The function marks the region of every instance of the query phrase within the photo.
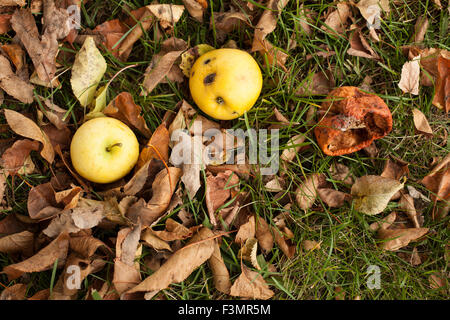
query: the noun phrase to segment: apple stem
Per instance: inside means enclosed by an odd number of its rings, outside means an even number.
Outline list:
[[[111,152],[112,148],[115,147],[122,147],[122,143],[118,143],[114,144],[106,148],[107,153],[108,152]]]

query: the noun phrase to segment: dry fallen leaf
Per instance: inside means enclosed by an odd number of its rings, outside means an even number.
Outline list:
[[[128,92],[122,92],[114,98],[102,112],[107,116],[115,118],[123,122],[129,126],[136,129],[147,138],[151,138],[151,133],[141,113],[142,109],[139,105],[136,105],[131,94]]]
[[[255,236],[258,241],[259,245],[264,253],[268,253],[272,250],[274,241],[274,239],[269,226],[267,222],[262,217],[256,216],[256,220],[255,227],[256,227]]]
[[[151,199],[146,204],[141,201],[136,202],[128,211],[127,217],[133,221],[137,221],[138,216],[144,226],[149,226],[162,215],[163,215],[170,204],[170,199],[171,199],[181,175],[181,170],[174,167],[170,167],[166,169],[161,170],[156,176],[152,185],[153,194]]]
[[[141,232],[141,225],[139,224],[132,228],[127,228],[121,229],[117,235],[116,246],[116,257],[114,261],[114,270],[113,283],[115,288],[120,295],[126,291],[133,287],[141,281],[140,270],[140,264],[134,261],[136,256],[139,256],[142,249],[139,245],[139,241]]]
[[[150,11],[158,20],[160,24],[163,29],[173,28],[176,22],[178,22],[182,15],[184,11],[184,5],[164,4],[152,4],[147,6]]]
[[[307,251],[312,251],[318,249],[320,249],[322,241],[316,242],[318,241],[310,240],[303,240],[301,244],[302,248],[306,250]]]
[[[420,43],[423,41],[428,28],[429,22],[426,16],[422,16],[418,18],[415,25],[414,40],[415,43]]]
[[[161,82],[162,82],[172,69],[175,63],[183,52],[187,49],[187,43],[183,41],[177,41],[177,44],[168,50],[164,54],[158,61],[155,66],[155,63],[151,63],[148,67],[145,72],[145,77],[142,85],[144,90],[140,95],[146,95],[150,94],[155,87]],[[176,41],[176,37],[171,39],[166,40],[168,44],[172,41]]]
[[[136,167],[136,171],[143,166],[148,162],[153,159],[158,159],[163,161],[167,163],[169,158],[169,143],[170,139],[168,130],[164,124],[161,124],[153,133],[150,139],[146,145],[141,151]]]
[[[122,53],[120,56],[119,50],[121,46],[122,42],[118,42],[123,40],[123,36],[129,29],[125,24],[118,19],[113,19],[115,20],[110,20],[98,25],[93,29],[93,33],[98,34],[102,36],[102,43],[106,49],[110,51],[115,57],[123,59],[125,61],[128,57],[132,49],[131,45],[126,51],[122,51]]]
[[[296,197],[296,201],[298,205],[301,209],[306,211],[307,209],[311,208],[314,203],[317,196],[317,191],[324,182],[325,178],[323,174],[314,173],[316,174],[309,174],[306,178],[297,189],[295,192]]]
[[[51,83],[55,77],[56,69],[55,59],[58,51],[58,40],[57,42],[59,28],[44,28],[44,34],[40,36],[33,16],[30,9],[20,9],[15,11],[11,19],[11,25],[14,30],[27,51],[33,63],[40,80],[46,83]],[[44,20],[48,20],[53,13],[51,10],[44,10]],[[48,1],[52,3],[54,1]],[[46,7],[51,8],[51,6]]]
[[[448,97],[450,93],[450,59],[444,58],[443,56],[439,56],[437,63],[437,77],[436,81],[435,94],[433,100],[433,104],[440,109],[443,109],[447,114],[450,110],[450,100]]]
[[[73,92],[75,96],[83,107],[88,106],[94,99],[97,87],[107,69],[107,65],[105,60],[100,52],[97,48],[93,37],[87,36],[82,47],[76,56],[72,69],[71,84]]]
[[[205,1],[207,0],[183,0],[183,3],[190,15],[196,20],[201,23],[203,22],[203,15],[208,6],[208,2]]]
[[[301,96],[318,95],[327,95],[335,86],[335,80],[333,74],[330,70],[325,70],[327,71],[322,71],[311,73],[308,75],[306,79],[302,81],[301,86],[297,89],[296,94]]]
[[[191,239],[186,245],[186,246],[176,251],[158,270],[148,277],[142,282],[128,291],[127,293],[158,291],[167,288],[170,284],[180,282],[184,280],[198,267],[208,260],[212,255],[214,251],[214,235],[212,231],[204,227],[203,226]]]
[[[217,240],[214,240],[214,250],[211,256],[208,261],[210,267],[213,275],[213,280],[215,288],[219,291],[226,294],[230,294],[231,283],[229,273],[227,268],[223,260],[221,253],[219,244]]]
[[[356,29],[351,35],[349,40],[351,48],[348,49],[347,53],[350,55],[376,60],[380,60],[380,56],[373,50],[367,41],[362,34],[360,29]]]
[[[155,249],[156,250],[165,250],[172,251],[172,249],[168,243],[157,236],[154,233],[150,228],[148,228],[142,233],[141,238],[141,240],[147,245]]]
[[[130,27],[134,27],[126,36],[122,41],[119,48],[118,52],[119,56],[122,60],[125,60],[133,46],[133,45],[153,24],[154,20],[156,20],[154,16],[147,7],[142,7],[138,9],[130,12],[130,17],[127,21],[123,22]]]
[[[248,238],[240,249],[238,253],[238,258],[239,258],[243,260],[251,262],[251,263],[255,269],[261,270],[261,268],[258,263],[257,259],[257,255],[258,241],[256,238]]]
[[[32,103],[34,99],[34,95],[33,91],[34,87],[29,83],[23,80],[13,73],[11,66],[8,60],[4,56],[0,55],[0,88],[4,90],[8,94],[15,98],[24,103]]]
[[[430,230],[427,228],[407,228],[405,229],[381,229],[378,231],[377,238],[384,240],[380,245],[381,248],[385,250],[394,251],[406,246],[412,241],[415,241],[424,236]]]
[[[419,109],[415,108],[412,109],[413,115],[413,119],[416,130],[420,133],[428,135],[433,135],[433,132],[430,126],[426,117]]]
[[[16,279],[25,273],[35,272],[39,272],[51,269],[57,260],[58,267],[64,265],[67,256],[69,245],[69,235],[66,233],[62,233],[47,246],[42,249],[33,256],[21,262],[4,267],[2,272],[7,274],[10,281]]]
[[[350,4],[347,2],[340,2],[336,4],[337,9],[333,11],[327,16],[321,29],[325,31],[331,30],[333,33],[342,34],[345,30],[348,24],[347,20],[351,17],[352,13]]]
[[[215,216],[215,211],[224,204],[230,198],[231,194],[231,190],[234,186],[240,182],[238,176],[231,171],[226,171],[222,173],[219,173],[215,176],[211,174],[208,174],[206,180],[206,194],[205,198],[206,203],[211,224],[216,227],[217,223]]]
[[[5,151],[1,157],[0,165],[9,175],[13,176],[17,173],[22,169],[26,160],[29,156],[31,151],[39,151],[40,145],[37,141],[33,141],[26,139],[22,140],[18,140],[9,148]]]
[[[242,273],[238,278],[233,284],[230,290],[230,295],[233,296],[246,298],[253,299],[259,299],[266,300],[271,298],[275,293],[271,290],[270,290],[263,277],[257,272],[252,271],[244,265],[242,263],[241,266]]]
[[[295,237],[293,233],[286,225],[285,219],[282,213],[280,215],[274,218],[275,223],[275,227],[272,227],[272,232],[276,243],[282,251],[289,259],[293,258],[296,252],[296,244],[291,240]]]
[[[420,66],[420,54],[411,61],[405,63],[402,68],[400,81],[398,84],[399,88],[405,93],[410,93],[414,95],[419,95]]]
[[[28,252],[32,252],[34,241],[34,233],[27,231],[21,231],[23,232],[16,233],[2,237],[0,237],[0,252],[5,253]]]
[[[369,215],[374,215],[383,211],[386,207],[392,197],[395,193],[403,188],[404,184],[396,180],[382,177],[381,176],[367,175],[357,179],[352,187],[351,191],[354,201],[354,206],[356,210]]]
[[[326,188],[321,188],[317,190],[319,196],[322,201],[330,207],[339,207],[343,206],[345,201],[351,199],[350,195],[340,191],[334,189]]]
[[[41,156],[50,163],[52,163],[54,159],[55,154],[49,138],[32,120],[26,117],[20,113],[9,109],[5,109],[5,116],[9,126],[16,133],[20,135],[40,142],[43,144],[43,148],[41,152]]]
[[[301,144],[306,140],[306,136],[304,134],[300,134],[292,137],[290,139],[286,144],[289,148],[284,149],[281,155],[281,159],[284,161],[289,162],[293,160],[299,151],[302,146]]]
[[[436,165],[433,169],[427,176],[423,178],[421,182],[426,188],[432,192],[431,198],[432,196],[433,201],[437,201],[448,200],[450,197],[450,152],[440,163]]]

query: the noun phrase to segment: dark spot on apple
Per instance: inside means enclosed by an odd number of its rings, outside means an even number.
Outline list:
[[[205,66],[206,65],[210,63],[211,61],[211,59],[208,59],[204,61]]]
[[[208,85],[214,82],[216,75],[216,73],[212,73],[208,75],[204,78],[204,81],[203,81],[205,85]]]
[[[217,103],[221,105],[222,104],[224,103],[224,99],[221,97],[217,97],[216,100]]]

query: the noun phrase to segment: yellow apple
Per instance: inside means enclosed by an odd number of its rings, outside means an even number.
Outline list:
[[[235,119],[253,107],[258,98],[262,88],[262,76],[261,71],[257,63],[250,54],[242,50],[236,49],[223,48],[210,51],[199,57],[194,64],[191,70],[189,84],[191,94],[194,101],[203,112],[216,119],[225,120]]]
[[[100,183],[108,183],[113,182],[121,178],[130,172],[137,162],[139,154],[139,144],[135,135],[131,129],[122,122],[116,119],[108,117],[100,117],[85,122],[76,132],[73,137],[70,148],[70,153],[73,166],[78,173],[83,177],[93,182]]]

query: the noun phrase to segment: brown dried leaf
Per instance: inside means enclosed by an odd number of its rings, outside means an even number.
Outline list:
[[[330,29],[334,33],[340,34],[344,33],[348,24],[347,20],[351,17],[352,13],[350,4],[346,2],[341,2],[336,4],[337,8],[328,15],[321,29],[325,31],[329,31]]]
[[[213,17],[210,21],[210,28],[215,27],[215,29],[226,34],[231,32],[242,24],[241,22],[247,22],[247,16],[242,12],[236,12],[233,10],[226,12],[213,12]],[[214,20],[214,25],[213,23]]]
[[[433,132],[430,126],[426,117],[419,109],[415,108],[412,109],[413,115],[414,125],[417,131],[420,133],[428,135],[433,135]]]
[[[205,11],[208,6],[208,3],[204,0],[183,0],[183,3],[190,15],[196,20],[201,23],[203,22],[203,15]]]
[[[162,160],[152,159],[147,162],[138,170],[136,172],[130,180],[124,185],[123,189],[125,194],[129,196],[135,195],[139,193],[140,191],[145,190],[145,187],[154,182],[155,177],[159,172],[165,168]]]
[[[125,61],[130,52],[132,48],[134,43],[152,26],[155,19],[154,15],[150,11],[147,7],[142,7],[138,9],[131,12],[131,17],[128,21],[124,22],[131,27],[137,25],[137,26],[133,28],[123,40],[118,51],[119,57]]]
[[[310,240],[303,240],[301,244],[302,248],[307,251],[312,251],[320,248],[322,241],[316,242],[318,241]]]
[[[164,124],[161,124],[153,133],[150,139],[146,145],[142,150],[139,157],[136,167],[138,169],[145,165],[148,162],[153,159],[158,159],[167,163],[169,158],[169,143],[170,139],[168,130]]]
[[[301,209],[306,211],[307,209],[311,208],[314,203],[317,196],[317,191],[324,182],[325,177],[323,174],[319,174],[315,173],[317,174],[312,174],[308,175],[295,192],[296,196],[296,201],[298,205]]]
[[[248,221],[244,223],[240,226],[235,238],[235,242],[243,246],[246,240],[250,238],[254,238],[256,234],[255,221],[255,217],[256,216],[252,215],[248,218]]]
[[[55,193],[52,187],[51,183],[45,183],[40,185],[33,187],[30,191],[28,195],[27,207],[29,216],[33,219],[38,220],[45,219],[53,216],[59,213],[62,209],[58,207],[55,196]]]
[[[50,82],[54,79],[56,71],[56,65],[55,60],[58,50],[57,32],[58,28],[52,30],[51,28],[44,30],[44,34],[40,38],[35,21],[30,9],[20,9],[15,11],[11,19],[11,23],[12,27],[23,44],[33,62],[36,71],[40,79],[46,83]],[[47,11],[44,14],[44,19],[52,13]]]
[[[32,103],[34,96],[33,92],[34,86],[18,77],[12,70],[9,61],[4,56],[0,55],[0,88],[13,97],[24,103]]]
[[[258,269],[256,270],[261,270],[261,268],[258,263],[257,259],[257,255],[258,241],[256,238],[248,238],[240,249],[238,253],[238,258],[239,258],[243,260],[251,262],[254,268]]]
[[[215,216],[215,211],[224,204],[230,198],[231,194],[231,189],[240,182],[238,176],[231,171],[226,171],[219,173],[215,176],[211,174],[208,174],[206,180],[206,203],[211,224],[212,223],[216,227],[217,223]]]
[[[241,264],[242,273],[239,277],[233,284],[230,290],[230,295],[233,296],[246,298],[253,299],[259,299],[266,300],[271,298],[275,293],[271,290],[270,290],[263,277],[259,273],[249,270],[245,265]]]
[[[325,72],[321,71],[310,74],[302,83],[301,87],[299,87],[295,93],[300,96],[319,95],[326,95],[331,92],[331,91],[335,86],[335,80],[333,75],[330,70],[326,70]]]
[[[164,4],[153,4],[146,6],[150,11],[158,20],[160,24],[163,29],[173,28],[176,22],[178,22],[182,15],[184,11],[184,5]]]
[[[167,218],[165,226],[166,226],[166,230],[160,231],[152,231],[154,235],[165,241],[184,240],[191,237],[193,234],[193,232],[196,227],[189,229],[187,228],[181,224],[170,218]]]
[[[69,236],[67,233],[63,233],[33,256],[21,262],[4,267],[2,272],[8,275],[9,281],[16,279],[25,273],[46,271],[53,268],[55,261],[57,261],[58,266],[64,265],[67,256],[69,245]]]
[[[141,238],[141,240],[143,240],[145,244],[155,249],[156,250],[165,250],[172,251],[172,250],[169,244],[165,241],[155,235],[153,231],[149,228],[148,228],[142,233]]]
[[[439,56],[437,63],[437,71],[438,71],[435,89],[435,94],[433,98],[433,104],[440,109],[443,109],[447,114],[450,110],[450,100],[448,97],[450,94],[450,58],[444,58],[443,56]]]
[[[300,145],[306,140],[306,136],[304,134],[300,134],[292,137],[290,139],[286,144],[289,148],[284,149],[281,156],[281,159],[287,162],[289,162],[293,160],[299,151],[302,146]]]
[[[408,245],[411,241],[415,241],[424,236],[430,230],[427,228],[408,228],[404,229],[379,229],[377,236],[378,238],[384,240],[380,245],[382,249],[390,251],[395,251],[399,249]]]
[[[115,20],[110,20],[98,25],[93,29],[93,33],[98,34],[102,36],[102,43],[108,51],[112,52],[112,55],[125,61],[126,61],[131,52],[132,48],[130,45],[126,50],[122,51],[122,54],[120,55],[119,51],[123,42],[117,43],[121,40],[124,41],[122,38],[129,29],[127,26],[118,19],[113,19]],[[137,29],[141,29],[138,26]]]
[[[149,226],[161,216],[164,214],[168,207],[176,186],[182,173],[180,169],[173,167],[169,167],[169,170],[165,169],[161,170],[156,176],[152,186],[153,193],[152,197],[147,204],[142,200],[137,202],[128,210],[127,217],[136,222],[139,216],[144,227],[145,226]]]
[[[285,255],[290,259],[295,255],[296,251],[296,245],[292,241],[294,235],[290,229],[286,225],[283,214],[281,214],[274,218],[275,222],[275,228],[272,228],[275,241]]]
[[[350,55],[376,60],[380,60],[380,56],[373,50],[361,32],[361,29],[356,29],[351,35],[349,40],[351,48],[348,49],[347,53]]]
[[[230,294],[231,283],[229,273],[227,268],[223,260],[221,253],[219,244],[217,240],[214,240],[214,250],[211,256],[208,260],[208,263],[211,269],[213,276],[213,280],[215,288],[219,291],[226,294]]]
[[[419,59],[420,61],[420,55],[411,61],[405,63],[402,68],[400,81],[398,84],[399,88],[405,93],[410,93],[414,95],[419,95],[420,66]]]
[[[418,18],[415,25],[414,40],[415,43],[419,43],[423,42],[424,38],[428,28],[429,22],[426,16],[422,16]]]
[[[6,253],[27,252],[32,252],[34,241],[34,234],[28,231],[23,231],[23,232],[11,234],[0,238],[0,252]]]
[[[343,206],[345,201],[351,199],[351,196],[348,194],[334,189],[326,188],[321,188],[317,190],[319,196],[322,201],[330,207],[339,207]]]
[[[274,31],[276,27],[278,17],[283,9],[287,4],[289,0],[269,0],[265,5],[268,9],[264,11],[259,20],[256,26],[254,36],[251,52],[264,50],[264,45],[263,43],[267,35]]]
[[[41,152],[42,157],[50,163],[52,163],[54,159],[55,154],[49,138],[32,120],[17,112],[9,109],[5,109],[5,116],[8,123],[10,127],[15,133],[23,136],[40,142],[43,144],[43,148]]]
[[[381,229],[387,229],[392,226],[395,221],[397,217],[397,216],[396,212],[393,212],[391,213],[383,219],[379,221],[377,221],[373,223],[369,226],[369,230],[370,230],[373,232],[375,232]]]
[[[431,198],[432,196],[433,201],[437,201],[448,200],[450,197],[450,152],[440,163],[436,165],[433,169],[427,176],[423,178],[421,182],[426,188],[432,192]]]
[[[23,166],[31,151],[38,151],[40,147],[39,143],[37,141],[33,141],[26,139],[16,141],[10,148],[9,148],[4,152],[1,158],[1,166],[6,170],[8,175],[14,176]]]
[[[27,292],[27,286],[26,284],[18,283],[6,288],[1,292],[0,297],[0,301],[5,300],[25,300],[26,290]]]
[[[142,85],[144,90],[140,95],[147,95],[152,92],[152,91],[168,74],[176,61],[185,50],[186,48],[183,49],[169,52],[162,56],[157,65],[153,67],[150,64],[145,73],[145,77]]]
[[[270,228],[268,224],[262,217],[256,216],[256,229],[255,236],[258,241],[259,245],[264,253],[268,253],[272,250],[274,241],[274,239],[270,230]]]
[[[147,138],[151,138],[151,132],[148,128],[144,118],[141,114],[142,109],[140,106],[136,105],[131,94],[127,92],[122,92],[114,98],[102,112],[106,115],[117,119],[136,129]]]
[[[165,289],[171,284],[180,282],[186,279],[195,269],[201,265],[211,257],[214,251],[214,235],[212,231],[204,227],[203,226],[190,240],[185,247],[178,250],[155,272],[138,285],[131,289],[126,293],[143,292],[148,292]]]
[[[421,227],[419,221],[418,217],[419,217],[418,213],[416,211],[413,198],[410,195],[406,194],[402,194],[399,203],[400,208],[405,212],[412,222],[415,228],[419,228]]]

